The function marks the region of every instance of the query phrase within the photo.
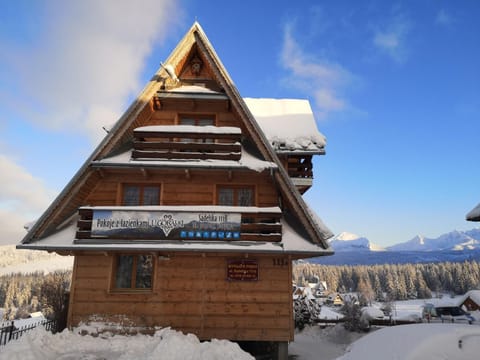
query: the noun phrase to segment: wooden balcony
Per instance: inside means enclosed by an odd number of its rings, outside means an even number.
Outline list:
[[[313,174],[312,155],[305,156],[297,155],[295,156],[287,156],[287,169],[288,173],[291,178],[313,178]]]
[[[238,212],[234,207],[208,206],[206,210],[201,207],[188,206],[184,207],[172,206],[140,207],[129,207],[116,206],[112,207],[83,207],[79,209],[79,219],[77,223],[76,242],[103,243],[132,242],[132,243],[146,241],[150,242],[173,241],[234,241],[280,242],[282,238],[281,210],[277,208],[238,207]],[[206,217],[206,223],[196,225],[199,230],[193,232],[192,236],[181,236],[183,232],[191,232],[180,227],[176,229],[171,228],[165,237],[164,231],[158,233],[150,230],[129,232],[123,231],[99,234],[92,229],[93,222],[99,220],[94,216],[95,211],[114,212],[121,212],[126,218],[125,222],[129,222],[129,213],[137,215],[141,212],[146,213],[146,217],[161,219],[167,216],[170,220],[174,216]],[[216,224],[209,224],[208,218],[225,216],[225,215],[240,219],[238,223],[230,222],[231,231],[216,228]],[[201,230],[210,228],[209,232]],[[185,224],[185,229],[190,225]]]
[[[164,160],[177,160],[181,159],[198,160],[231,160],[238,161],[241,157],[241,131],[239,128],[227,127],[203,126],[178,125],[176,126],[149,126],[135,129],[132,159],[153,160],[163,159]]]
[[[312,155],[284,155],[282,160],[285,166],[289,176],[301,194],[305,193],[313,184],[313,174]]]

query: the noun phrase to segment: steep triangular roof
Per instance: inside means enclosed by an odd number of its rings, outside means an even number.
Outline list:
[[[285,170],[261,129],[245,103],[198,22],[196,21],[168,58],[165,63],[171,65],[178,71],[182,66],[194,47],[208,64],[216,80],[231,103],[231,107],[241,119],[262,157],[267,161],[278,164],[278,170],[273,173],[280,190],[296,218],[301,222],[301,226],[312,243],[320,245],[324,250],[329,248],[327,240],[332,234],[315,215],[311,212]],[[131,139],[131,132],[127,131],[135,126],[135,120],[148,110],[151,99],[168,77],[165,67],[160,67],[147,85],[98,146],[72,179],[22,240],[22,244],[19,248],[26,248],[28,244],[33,243],[47,235],[52,224],[60,224],[67,221],[65,214],[71,215],[74,211],[69,211],[69,205],[73,209],[76,204],[70,205],[69,198],[89,182],[94,171],[91,166],[92,163],[119,152],[123,145]]]

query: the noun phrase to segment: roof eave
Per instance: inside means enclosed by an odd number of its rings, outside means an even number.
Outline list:
[[[250,242],[243,244],[239,244],[238,248],[206,247],[187,247],[181,245],[177,247],[160,246],[145,246],[149,244],[137,244],[133,250],[131,246],[125,246],[125,244],[114,244],[110,243],[102,244],[80,244],[80,243],[69,245],[51,245],[38,243],[32,244],[20,244],[16,246],[17,249],[40,250],[51,252],[64,252],[99,251],[103,252],[108,251],[144,251],[167,252],[178,252],[217,253],[246,253],[269,254],[274,254],[291,255],[298,259],[333,255],[334,251],[329,248],[317,251],[305,250],[286,250],[282,248],[281,243],[278,244],[278,249],[266,249],[254,246],[260,246],[265,244],[263,243],[256,244]],[[228,246],[233,244],[224,244]]]

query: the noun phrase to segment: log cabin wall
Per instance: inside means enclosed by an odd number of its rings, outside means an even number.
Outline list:
[[[244,259],[245,256],[238,254],[220,254],[176,253],[166,254],[170,259],[155,257],[154,284],[151,291],[116,292],[111,290],[111,283],[113,264],[113,253],[99,255],[77,254],[75,258],[73,285],[71,291],[69,314],[69,326],[75,326],[82,322],[100,320],[124,326],[127,332],[130,325],[135,330],[150,331],[156,326],[170,327],[188,333],[194,333],[201,339],[221,338],[233,340],[258,341],[293,341],[293,323],[291,285],[291,260],[286,256],[249,255],[247,259],[254,259],[258,264],[258,281],[226,281],[226,264],[228,259]]]
[[[160,205],[214,205],[216,197],[216,186],[220,185],[235,186],[244,185],[254,187],[256,206],[263,207],[279,206],[278,193],[273,180],[268,171],[260,173],[253,171],[234,171],[229,175],[228,171],[222,170],[191,170],[187,176],[184,170],[147,170],[147,176],[138,169],[131,170],[117,170],[103,174],[103,178],[95,185],[90,187],[90,192],[82,203],[94,206],[104,206],[121,205],[121,190],[122,184],[136,183],[147,184],[156,184],[160,185],[161,192]]]

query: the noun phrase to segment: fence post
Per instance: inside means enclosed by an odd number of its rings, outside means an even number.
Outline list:
[[[12,338],[14,327],[14,321],[12,321],[10,327],[10,329],[8,341],[10,341]]]

